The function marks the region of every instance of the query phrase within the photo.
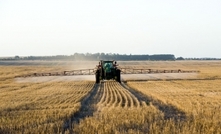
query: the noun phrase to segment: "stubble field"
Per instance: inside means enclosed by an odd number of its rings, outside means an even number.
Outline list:
[[[199,70],[200,71],[195,80],[166,80],[166,79],[158,81],[151,80],[143,81],[126,81],[120,84],[114,81],[106,81],[96,85],[94,81],[82,80],[77,81],[67,80],[54,80],[56,78],[45,81],[28,81],[19,82],[14,77],[19,75],[37,72],[44,72],[70,70],[82,68],[94,68],[97,62],[44,62],[40,61],[30,62],[21,61],[17,62],[0,62],[0,133],[132,133],[181,133],[185,134],[190,133],[221,133],[221,73],[221,61],[163,61],[156,62],[150,61],[134,61],[128,62],[124,61],[118,62],[122,67],[133,68],[173,69]]]

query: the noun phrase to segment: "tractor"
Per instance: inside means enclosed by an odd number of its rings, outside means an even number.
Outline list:
[[[97,66],[95,73],[96,83],[100,83],[100,80],[111,80],[111,79],[115,80],[120,83],[121,83],[121,70],[119,69],[116,61],[107,61],[101,60]]]

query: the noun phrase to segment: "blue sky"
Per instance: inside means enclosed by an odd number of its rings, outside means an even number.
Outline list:
[[[95,53],[99,52],[127,54],[175,54],[176,57],[180,56],[187,57],[212,57],[221,58],[221,0],[166,0],[113,0],[109,1],[103,0],[42,0],[35,1],[31,0],[0,0],[0,56],[13,56],[17,55],[21,56],[40,55],[70,55],[76,52],[81,53]]]

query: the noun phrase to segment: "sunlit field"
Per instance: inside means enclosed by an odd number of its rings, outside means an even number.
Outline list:
[[[45,72],[71,70],[82,68],[94,68],[98,63],[97,61],[85,62],[33,61],[25,62],[27,61],[7,62],[0,62],[0,133],[53,133],[124,133],[145,133],[180,133],[184,134],[203,133],[212,133],[217,134],[221,133],[221,62],[219,61],[124,61],[119,61],[120,67],[135,68],[168,69],[197,70],[200,71],[195,80],[183,79],[185,80],[168,80],[154,81],[150,80],[142,81],[128,81],[120,83],[111,80],[95,84],[95,80],[93,81],[82,80],[78,81],[63,81],[23,82],[18,82],[14,77],[37,72]]]

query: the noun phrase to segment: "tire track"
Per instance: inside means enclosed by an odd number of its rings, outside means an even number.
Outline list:
[[[139,91],[135,90],[136,89],[131,88],[126,84],[122,82],[121,84],[122,86],[123,87],[129,91],[135,96],[137,97],[140,102],[144,101],[145,102],[148,104],[151,102],[152,104],[162,112],[164,113],[164,119],[168,120],[173,119],[176,121],[186,120],[185,119],[187,118],[185,112],[178,109],[174,106],[166,104],[161,101],[157,99],[152,98],[151,96],[145,95]]]

